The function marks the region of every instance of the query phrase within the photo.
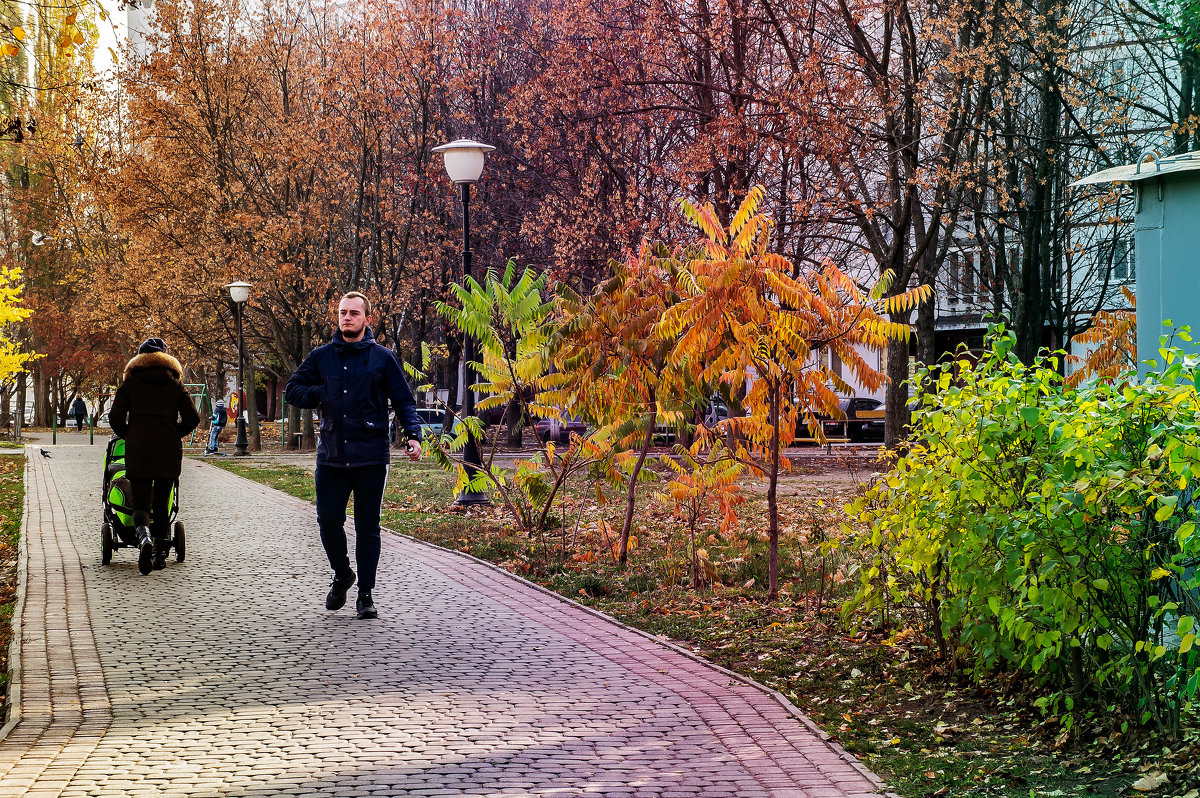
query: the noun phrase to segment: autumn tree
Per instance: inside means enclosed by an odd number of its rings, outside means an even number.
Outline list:
[[[847,382],[812,355],[824,346],[839,356],[857,383],[873,390],[881,387],[888,379],[869,365],[862,354],[911,335],[910,326],[888,321],[881,314],[904,311],[931,297],[929,286],[922,286],[885,298],[892,276],[884,275],[866,295],[853,280],[831,263],[794,277],[793,263],[771,251],[771,221],[758,211],[764,190],[756,186],[748,195],[729,226],[722,226],[712,205],[682,204],[686,215],[703,233],[699,252],[688,260],[679,281],[690,287],[684,299],[666,310],[658,327],[659,335],[679,340],[672,352],[673,363],[688,370],[699,384],[723,382],[745,390],[749,415],[720,422],[738,436],[736,458],[767,478],[769,562],[769,598],[778,597],[779,509],[777,495],[779,472],[791,466],[784,452],[802,422],[819,437],[821,430],[815,414],[838,415],[838,392],[849,393]]]
[[[540,400],[566,406],[570,402],[570,412],[595,422],[616,449],[616,465],[625,482],[626,504],[616,556],[620,565],[625,565],[636,504],[636,492],[650,448],[660,426],[679,427],[693,404],[703,403],[707,397],[688,379],[687,372],[671,357],[677,341],[672,337],[662,335],[656,324],[683,296],[678,281],[680,270],[666,247],[645,245],[614,265],[615,274],[584,301],[565,291],[561,311],[566,319],[555,342],[555,361],[559,367],[555,391],[544,392]]]
[[[365,291],[375,303],[375,332],[379,341],[412,352],[421,340],[444,344],[434,351],[453,349],[457,340],[432,309],[457,275],[454,206],[441,167],[429,150],[444,137],[451,111],[445,105],[450,43],[448,10],[368,4],[351,15],[317,2],[244,4],[166,2],[158,4],[147,58],[125,65],[119,80],[125,99],[111,111],[121,122],[98,147],[110,155],[93,173],[105,232],[106,263],[93,294],[96,306],[140,326],[153,318],[205,362],[219,361],[216,370],[233,363],[231,316],[221,285],[240,278],[256,286],[244,320],[250,364],[277,380],[285,377],[312,347],[328,339],[331,305],[344,290]]]
[[[698,438],[689,447],[677,446],[675,456],[661,456],[660,463],[672,474],[662,498],[670,503],[676,515],[687,524],[692,588],[699,589],[704,582],[711,564],[703,563],[696,537],[698,525],[707,520],[714,511],[720,515],[720,530],[726,533],[735,527],[737,520],[736,508],[746,500],[740,489],[739,480],[746,466],[727,452],[721,442],[713,442],[705,435]]]
[[[14,336],[29,354],[41,354],[32,365],[35,423],[48,424],[55,404],[61,409],[73,393],[106,368],[115,345],[104,337],[108,325],[89,325],[77,318],[81,294],[92,264],[77,239],[87,194],[78,171],[72,168],[76,131],[96,113],[91,43],[85,35],[95,31],[95,20],[85,3],[68,3],[52,6],[38,3],[27,6],[25,19],[6,17],[0,24],[0,40],[10,37],[0,48],[0,105],[9,116],[7,129],[0,134],[0,157],[7,180],[0,201],[0,221],[6,241],[12,242],[0,257],[7,267],[20,268],[28,307],[39,310]],[[24,412],[24,378],[17,385],[18,412]]]
[[[510,94],[505,108],[519,169],[511,178],[528,198],[523,231],[551,257],[558,275],[584,291],[607,278],[606,262],[646,240],[677,244],[674,201],[681,195],[712,202],[720,218],[727,221],[752,184],[764,184],[776,221],[777,246],[798,264],[814,264],[827,255],[841,259],[850,244],[824,226],[833,210],[823,187],[828,175],[820,154],[834,142],[838,128],[821,124],[816,97],[826,89],[813,79],[822,67],[812,57],[821,40],[813,32],[825,22],[800,3],[750,4],[738,0],[700,4],[638,0],[609,0],[599,3],[567,0],[530,7],[517,54],[528,52],[539,68]],[[781,41],[775,32],[781,24],[796,24],[796,35]]]
[[[950,275],[951,281],[978,288],[976,308],[996,318],[1006,318],[1017,336],[1019,354],[1027,364],[1046,346],[1058,349],[1084,330],[1097,313],[1122,305],[1122,285],[1132,280],[1131,239],[1132,197],[1108,187],[1083,190],[1069,188],[1076,178],[1109,166],[1134,160],[1148,147],[1165,152],[1185,145],[1196,123],[1186,97],[1187,56],[1178,53],[1179,40],[1162,36],[1166,18],[1139,4],[1078,2],[1074,0],[1012,0],[989,6],[986,26],[977,14],[958,23],[961,30],[973,25],[982,49],[948,39],[942,66],[978,99],[963,152],[963,211],[957,237],[976,256],[964,261],[962,276]]]
[[[28,308],[22,306],[22,296],[21,275],[19,271],[10,267],[0,268],[0,380],[6,383],[14,376],[24,370],[33,355],[23,351],[17,338],[17,325],[31,314]]]

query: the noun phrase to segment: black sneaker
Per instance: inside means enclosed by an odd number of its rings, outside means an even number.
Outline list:
[[[153,569],[153,560],[155,553],[155,543],[148,530],[144,527],[138,528],[139,546],[138,569],[141,574],[148,575]]]
[[[374,619],[378,618],[378,614],[373,602],[370,592],[360,591],[356,601],[357,619]]]
[[[354,583],[356,578],[354,573],[350,572],[346,577],[339,577],[335,576],[333,580],[326,598],[326,606],[327,610],[334,611],[339,609],[345,605],[347,591]]]

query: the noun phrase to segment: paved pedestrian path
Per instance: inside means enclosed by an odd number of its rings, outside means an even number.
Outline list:
[[[133,549],[119,549],[108,567],[99,564],[101,446],[59,445],[45,459],[29,447],[23,586],[15,660],[20,718],[0,746],[0,796],[668,796],[862,798],[883,794],[874,777],[770,693],[491,567],[399,536],[386,535],[376,600],[381,619],[355,621],[351,607],[329,614],[322,606],[328,578],[311,505],[195,461],[184,462],[180,518],[187,524],[187,560],[145,577],[137,573]]]

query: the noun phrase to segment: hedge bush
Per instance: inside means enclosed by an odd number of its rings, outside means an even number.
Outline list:
[[[994,328],[978,363],[965,359],[921,371],[909,451],[849,511],[866,522],[863,533],[848,533],[862,560],[857,593],[843,608],[848,617],[866,609],[886,624],[916,618],[936,641],[942,656],[979,677],[996,672],[1022,673],[1039,692],[1038,704],[1070,730],[1082,713],[1120,706],[1143,723],[1176,733],[1200,686],[1196,641],[1198,536],[1195,482],[1200,472],[1200,406],[1193,367],[1164,343],[1162,370],[1139,382],[1132,373],[1114,383],[1066,389],[1055,356],[1029,367],[1013,354],[1014,337],[1002,328]]]

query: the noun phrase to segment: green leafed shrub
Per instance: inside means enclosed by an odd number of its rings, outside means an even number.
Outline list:
[[[863,521],[865,531],[848,537],[863,562],[857,594],[843,608],[848,617],[867,610],[886,623],[917,617],[938,644],[941,655],[980,677],[993,672],[1020,672],[1042,692],[1037,703],[1071,729],[1079,711],[1116,702],[1146,724],[1177,733],[1181,714],[1194,702],[1200,682],[1200,662],[1195,648],[1200,554],[1195,487],[1200,474],[1200,404],[1191,367],[1164,342],[1164,368],[1139,383],[1132,375],[1111,385],[1066,389],[1052,357],[1035,366],[1024,365],[1013,353],[1014,336],[996,327],[978,363],[966,359],[921,371],[919,406],[913,416],[910,451],[849,510]]]

